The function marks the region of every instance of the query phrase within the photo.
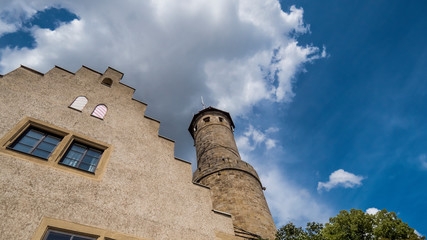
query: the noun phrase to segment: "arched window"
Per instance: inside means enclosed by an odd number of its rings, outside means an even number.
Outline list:
[[[83,111],[81,110],[84,108],[88,101],[86,97],[82,96],[78,96],[80,97],[77,97],[69,107],[79,111]]]
[[[102,84],[106,86],[111,87],[113,82],[111,78],[104,78],[102,82]]]
[[[98,118],[103,119],[105,115],[107,112],[107,107],[105,105],[101,104],[99,105],[97,105],[91,115]]]

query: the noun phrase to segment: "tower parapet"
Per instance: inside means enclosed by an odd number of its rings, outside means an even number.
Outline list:
[[[197,169],[193,175],[193,181],[210,187],[212,192],[213,207],[218,210],[230,213],[233,219],[236,235],[251,239],[257,239],[253,236],[260,236],[264,238],[274,239],[276,228],[263,193],[263,187],[258,175],[253,167],[241,159],[234,137],[234,124],[229,113],[212,107],[208,107],[195,114],[189,127],[189,131],[193,138],[196,149],[197,157]]]

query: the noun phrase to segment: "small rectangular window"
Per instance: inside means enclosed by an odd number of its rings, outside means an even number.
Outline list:
[[[59,143],[62,138],[58,136],[54,135],[42,130],[34,128],[30,128],[24,132],[9,148],[18,151],[25,153],[45,159],[48,159]]]
[[[90,147],[86,145],[75,142],[73,142],[69,148],[63,159],[59,162],[62,164],[75,168],[93,173],[94,173],[101,157],[103,151]]]
[[[44,240],[96,240],[96,238],[87,237],[79,235],[61,232],[57,231],[49,230],[48,231],[43,239]]]

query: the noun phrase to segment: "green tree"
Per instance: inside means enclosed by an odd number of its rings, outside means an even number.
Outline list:
[[[413,239],[417,240],[426,238],[420,238],[420,237],[416,235],[414,229],[410,228],[407,223],[405,223],[399,218],[397,216],[394,212],[388,212],[385,209],[378,212],[373,216],[375,225],[376,226],[373,231],[374,236],[377,237],[374,239],[388,239],[392,240],[397,239],[407,239],[411,240]]]
[[[361,210],[351,209],[350,212],[343,210],[335,217],[330,218],[329,223],[325,223],[325,227],[322,231],[323,235],[328,239],[333,240],[340,240],[344,239],[353,240],[369,240],[373,239],[373,229],[374,223],[373,219],[370,215],[366,214]]]
[[[325,240],[321,234],[321,230],[323,229],[323,224],[312,222],[307,223],[307,227],[304,231],[301,227],[297,227],[292,223],[290,222],[278,230],[276,234],[276,240]]]
[[[292,223],[291,222],[287,224],[279,229],[278,230],[276,234],[276,240],[300,240],[305,239],[305,234],[304,230],[300,227],[297,227]]]
[[[328,224],[327,222],[323,228],[323,224],[312,222],[308,223],[306,228],[304,231],[301,227],[297,227],[291,222],[287,224],[278,230],[276,236],[276,240],[423,240],[426,238],[417,235],[414,230],[405,223],[393,212],[389,212],[385,209],[380,211],[373,215],[368,214],[360,210],[352,209],[349,211],[343,210],[335,217],[330,218]]]

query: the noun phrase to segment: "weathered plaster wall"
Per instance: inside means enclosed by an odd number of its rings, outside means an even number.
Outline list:
[[[132,99],[133,89],[118,82],[123,74],[109,67],[104,75],[83,67],[74,74],[56,67],[43,75],[21,66],[0,78],[0,139],[7,134],[20,121],[27,116],[72,131],[113,146],[113,150],[103,175],[101,179],[95,179],[39,164],[4,152],[0,152],[0,220],[0,239],[29,240],[44,217],[62,220],[114,231],[146,239],[216,239],[220,236],[232,237],[233,229],[231,218],[213,212],[209,189],[191,183],[191,165],[174,158],[174,142],[158,136],[159,122],[144,116],[146,105]],[[68,107],[77,96],[85,96],[89,101],[81,113]],[[105,104],[109,109],[103,121],[90,115],[97,104]],[[100,83],[105,76],[113,80],[112,87],[107,87]]]

